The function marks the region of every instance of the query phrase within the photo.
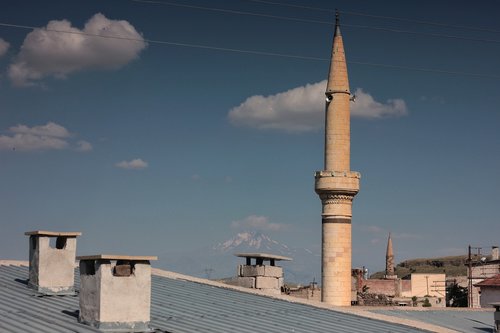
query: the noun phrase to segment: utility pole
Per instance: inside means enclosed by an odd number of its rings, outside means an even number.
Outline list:
[[[471,308],[472,308],[472,263],[471,251],[471,247],[469,244],[468,249],[468,260],[467,258],[468,266],[468,307]]]
[[[214,271],[215,270],[210,267],[208,267],[204,269],[204,271],[208,280],[209,279],[211,278],[211,275]]]
[[[426,280],[426,287],[427,293],[426,291],[426,296],[430,296],[429,291],[429,280],[428,282],[429,276],[425,276]]]
[[[480,257],[481,253],[481,247],[472,247],[470,244],[468,247],[468,256],[467,260],[468,268],[468,306],[469,308],[473,308],[474,303],[473,292],[473,278],[472,267],[472,249],[476,249],[477,251],[477,256]]]

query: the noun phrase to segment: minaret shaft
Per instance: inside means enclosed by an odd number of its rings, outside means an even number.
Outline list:
[[[350,96],[346,62],[342,38],[337,18],[333,44],[331,61],[326,93],[325,142],[325,153],[324,170],[315,173],[315,189],[322,202],[322,301],[332,305],[341,306],[351,306],[351,255],[352,251],[351,230],[352,202],[359,189],[360,174],[350,170]]]

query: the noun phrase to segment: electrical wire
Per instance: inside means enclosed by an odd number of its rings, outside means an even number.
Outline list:
[[[154,44],[174,46],[203,49],[228,52],[266,56],[278,57],[296,59],[316,61],[330,61],[330,59],[326,58],[272,52],[253,50],[221,47],[206,45],[158,40],[126,37],[110,35],[102,35],[89,33],[78,31],[71,31],[47,28],[41,28],[32,26],[15,24],[0,22],[0,26],[6,27],[26,29],[32,30],[37,29],[42,29],[50,32],[71,34],[102,38],[113,39]],[[496,79],[500,79],[500,75],[485,74],[456,71],[452,71],[436,69],[414,67],[375,63],[355,61],[348,61],[348,64],[361,65],[367,66],[389,68],[399,70],[406,70],[424,72],[456,75],[487,78]]]
[[[398,33],[417,35],[421,35],[433,37],[462,40],[473,41],[487,43],[494,43],[499,44],[500,40],[484,39],[475,38],[453,35],[448,35],[432,33],[411,31],[398,29],[379,27],[368,26],[360,25],[343,24],[340,26],[344,27],[357,28],[372,30],[377,30],[389,32]]]
[[[311,23],[328,25],[332,26],[334,22],[328,21],[324,21],[291,17],[274,15],[243,11],[218,8],[193,5],[183,4],[169,1],[149,0],[130,0],[137,3],[155,4],[180,7],[216,12],[220,12],[239,15],[247,15],[275,19]],[[348,24],[342,24],[342,27],[366,29],[371,30],[395,33],[417,35],[422,35],[431,37],[461,40],[473,41],[485,43],[491,43],[500,44],[500,40],[485,39],[453,35],[449,35],[419,31],[411,31],[392,28],[376,27],[372,26]]]
[[[245,0],[247,1],[272,5],[277,5],[289,7],[294,8],[305,9],[321,11],[334,13],[336,11],[331,9],[325,8],[316,7],[301,5],[291,4],[278,2],[262,0]]]
[[[448,24],[437,22],[399,17],[379,15],[358,12],[348,11],[341,11],[341,14],[346,15],[358,16],[397,21],[413,23],[424,25],[429,25],[442,27],[449,28],[461,29],[486,32],[496,33],[500,33],[500,30],[496,30],[487,28],[459,25]],[[279,2],[262,0],[244,0],[246,1],[271,5],[283,6],[287,7],[312,10],[326,12],[334,13],[336,11],[332,9],[316,7],[301,5],[291,4]]]
[[[195,9],[218,12],[233,14],[255,16],[276,19],[294,21],[310,23],[324,24],[329,25],[333,25],[332,21],[323,21],[306,19],[274,15],[243,11],[227,9],[201,6],[184,4],[166,1],[148,0],[130,0],[137,3],[156,4],[188,8]]]

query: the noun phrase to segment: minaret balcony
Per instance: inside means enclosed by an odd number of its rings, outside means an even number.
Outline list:
[[[324,171],[315,171],[315,189],[318,194],[322,192],[338,192],[349,193],[355,195],[359,191],[360,185],[360,180],[361,176],[359,172],[353,171]]]

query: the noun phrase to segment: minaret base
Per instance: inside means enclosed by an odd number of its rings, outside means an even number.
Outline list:
[[[318,171],[315,176],[316,180],[315,187],[316,192],[321,198],[323,207],[322,216],[322,301],[333,306],[351,306],[351,265],[352,251],[351,228],[352,202],[359,189],[359,184],[360,174],[352,171],[341,172],[337,171]]]
[[[323,219],[322,228],[323,239],[322,250],[322,302],[336,306],[351,306],[351,219]]]

